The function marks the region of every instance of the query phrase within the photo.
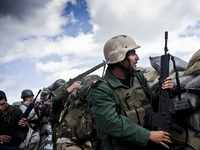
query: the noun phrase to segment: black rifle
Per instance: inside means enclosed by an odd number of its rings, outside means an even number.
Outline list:
[[[158,112],[151,112],[147,121],[147,126],[152,130],[169,132],[171,130],[169,129],[174,129],[176,131],[180,134],[183,133],[184,129],[174,123],[175,119],[175,114],[174,102],[172,101],[169,89],[163,89],[160,87],[159,101]],[[165,79],[169,76],[169,66],[170,54],[167,53],[168,50],[167,45],[168,33],[166,30],[165,35],[165,46],[164,48],[165,54],[161,56],[161,68],[159,84],[161,85],[163,84]],[[155,150],[159,149],[160,150],[165,149],[163,146],[157,145],[156,146]]]
[[[79,81],[80,81],[86,76],[98,69],[102,67],[103,65],[105,68],[106,63],[104,60],[103,62],[94,67],[79,75],[72,79],[69,79],[69,81],[65,83],[69,86],[72,85],[74,82]],[[57,96],[58,94],[61,90],[65,90],[67,88],[65,87],[67,86],[63,85],[59,87],[53,91],[49,94],[48,99],[54,98],[53,99],[53,100],[57,100]]]

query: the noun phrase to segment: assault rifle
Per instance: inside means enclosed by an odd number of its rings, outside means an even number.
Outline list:
[[[158,112],[152,112],[152,109],[147,122],[147,126],[152,130],[162,131],[169,132],[171,128],[172,129],[173,129],[180,134],[183,133],[184,129],[174,123],[175,119],[175,112],[174,103],[171,98],[169,89],[163,89],[160,87],[159,101]],[[168,50],[167,45],[168,33],[166,30],[165,35],[165,46],[164,48],[165,54],[161,56],[161,68],[159,84],[161,85],[163,84],[165,79],[169,76],[169,62],[171,55],[167,53]],[[155,149],[161,150],[166,148],[163,147],[163,146],[158,145],[157,144]]]
[[[103,62],[94,67],[79,75],[72,79],[71,80],[70,78],[68,82],[66,82],[67,86],[69,86],[73,84],[74,82],[79,81],[80,81],[86,76],[98,69],[102,67],[103,65],[105,68],[106,63],[104,60]],[[66,85],[64,85],[66,84],[62,85],[50,93],[47,99],[49,99],[53,98],[53,101],[55,101],[59,98],[57,97],[58,93],[62,90],[65,90],[66,89]]]

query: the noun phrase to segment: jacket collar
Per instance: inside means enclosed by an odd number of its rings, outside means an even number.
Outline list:
[[[117,78],[110,72],[108,68],[107,69],[105,75],[105,77],[108,83],[114,88],[122,87],[129,88],[129,87],[125,85]]]

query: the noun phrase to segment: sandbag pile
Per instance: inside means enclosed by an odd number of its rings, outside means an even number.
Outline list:
[[[183,88],[187,88],[196,89],[196,92],[191,92],[184,91],[186,92],[181,93],[181,100],[189,100],[190,103],[192,108],[191,107],[190,111],[187,110],[182,110],[187,112],[185,116],[181,118],[182,120],[186,125],[188,127],[194,131],[196,132],[200,131],[200,79],[200,50],[199,50],[193,54],[188,63],[185,61],[179,58],[174,56],[174,58],[179,76],[180,86]],[[150,61],[151,67],[143,68],[141,70],[144,75],[152,88],[153,89],[158,86],[158,84],[160,73],[160,61],[161,57],[159,56],[155,56],[157,57],[149,57]],[[173,65],[173,63],[170,59],[169,66],[169,72],[170,78],[171,76],[174,81],[174,88],[178,87],[177,86],[177,82],[175,76],[176,74]],[[173,101],[179,101],[178,97],[178,93],[174,95],[173,96]]]

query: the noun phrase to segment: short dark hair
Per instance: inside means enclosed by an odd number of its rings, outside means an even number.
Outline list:
[[[6,94],[2,91],[0,89],[0,101],[4,99],[7,101],[7,99]]]

